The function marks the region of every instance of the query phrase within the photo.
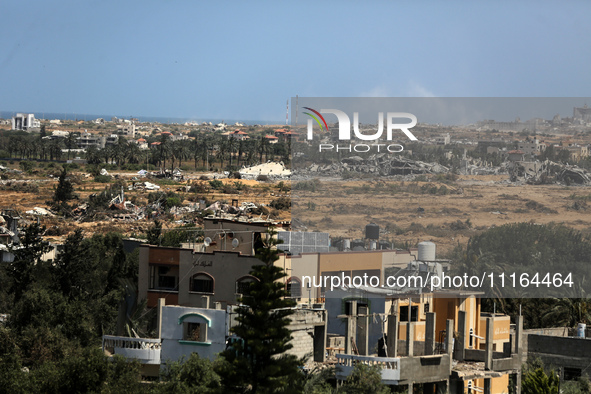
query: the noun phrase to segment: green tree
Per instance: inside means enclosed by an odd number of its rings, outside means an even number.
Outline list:
[[[167,366],[161,374],[161,383],[154,389],[155,393],[198,393],[202,394],[215,393],[221,393],[221,378],[214,370],[212,362],[207,359],[200,358],[197,353],[192,353],[190,357],[185,361],[181,360],[167,365]]]
[[[389,388],[381,381],[381,371],[380,367],[373,365],[371,366],[361,363],[356,365],[344,383],[339,392],[361,394],[372,394],[376,393],[381,394],[385,394],[390,392]]]
[[[61,173],[58,182],[53,198],[53,201],[50,203],[54,209],[63,214],[69,214],[71,209],[67,202],[78,197],[74,194],[74,188],[71,182],[67,177],[67,171],[65,167]]]
[[[256,255],[263,263],[252,268],[251,273],[258,280],[251,282],[248,291],[240,300],[242,306],[236,319],[238,324],[231,331],[240,339],[233,342],[226,351],[221,353],[221,361],[218,365],[218,373],[222,376],[224,384],[224,392],[251,393],[301,392],[301,375],[298,369],[302,362],[292,355],[285,354],[292,346],[289,342],[292,338],[288,327],[295,302],[287,298],[288,294],[280,280],[286,276],[282,268],[274,265],[279,256],[276,247],[278,242],[273,236],[276,232],[270,231],[263,247],[258,250]]]
[[[11,293],[13,293],[15,302],[19,300],[23,294],[34,280],[35,271],[39,269],[41,265],[40,261],[43,254],[47,253],[50,249],[48,242],[41,238],[46,228],[34,223],[25,228],[24,232],[20,236],[20,244],[15,244],[11,249],[14,258],[12,262],[5,265],[6,272],[12,281],[11,287]]]
[[[528,371],[523,377],[522,386],[522,394],[559,394],[559,377],[553,370],[547,375],[542,366]]]
[[[147,240],[148,244],[153,245],[160,245],[161,236],[162,232],[162,225],[160,221],[156,220],[155,220],[153,226],[148,229],[146,234],[147,236]]]

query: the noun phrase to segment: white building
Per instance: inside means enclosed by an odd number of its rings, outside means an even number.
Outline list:
[[[12,117],[12,130],[18,130],[29,131],[33,129],[40,129],[40,121],[35,119],[34,114],[17,113],[16,116]]]

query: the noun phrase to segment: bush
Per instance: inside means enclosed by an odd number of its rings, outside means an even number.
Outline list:
[[[262,174],[257,176],[256,180],[260,182],[267,182],[269,181],[269,177],[266,175],[262,175]]]
[[[218,180],[211,180],[213,181],[209,181],[209,183],[212,189],[217,190],[221,189],[224,185],[222,181]]]
[[[271,207],[278,210],[282,211],[289,210],[291,207],[291,199],[288,197],[281,197],[279,198],[274,200],[268,205]]]
[[[111,177],[107,175],[100,175],[100,174],[96,176],[95,175],[94,182],[101,183],[109,183],[111,179]]]

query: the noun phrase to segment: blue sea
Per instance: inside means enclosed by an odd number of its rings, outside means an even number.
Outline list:
[[[102,118],[106,121],[110,121],[113,116],[122,119],[136,118],[140,122],[154,122],[166,124],[183,124],[187,122],[198,122],[196,123],[209,122],[216,124],[222,122],[232,125],[238,122],[247,125],[277,125],[284,124],[280,120],[274,121],[224,119],[204,118],[185,118],[149,116],[129,116],[111,114],[107,115],[103,114],[86,114],[64,113],[41,112],[31,111],[0,111],[0,118],[5,119],[11,119],[17,112],[28,113],[34,113],[36,119],[42,120],[44,119],[49,120],[53,119],[68,120],[79,120],[90,121],[98,118]]]

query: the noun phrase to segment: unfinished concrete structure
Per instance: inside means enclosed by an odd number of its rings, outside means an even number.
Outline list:
[[[389,307],[385,313],[377,312],[375,302],[352,298],[342,300],[348,304],[344,313],[332,318],[329,311],[329,333],[331,319],[340,320],[345,331],[343,353],[334,355],[340,368],[336,378],[342,381],[349,375],[356,363],[379,365],[382,369],[382,379],[385,384],[407,386],[410,394],[419,385],[425,393],[445,392],[458,393],[470,392],[501,393],[509,392],[509,384],[513,385],[514,392],[520,392],[521,378],[522,318],[517,316],[514,333],[510,333],[508,316],[480,313],[480,302],[476,293],[464,292],[440,292],[431,294],[409,294],[383,297]],[[371,323],[376,322],[381,326],[382,338],[377,344],[370,342]],[[510,381],[510,374],[515,377]]]

